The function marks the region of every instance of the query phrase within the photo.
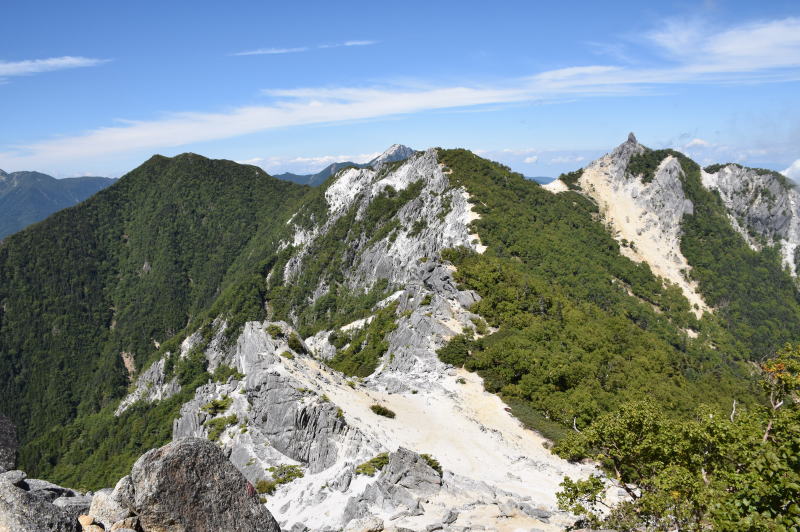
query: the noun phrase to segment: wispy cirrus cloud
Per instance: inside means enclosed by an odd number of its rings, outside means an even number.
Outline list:
[[[269,55],[276,55],[305,52],[316,49],[324,49],[345,47],[377,45],[378,41],[368,40],[351,40],[345,42],[329,44],[323,44],[311,47],[307,46],[282,48],[262,48],[253,50],[238,52],[231,55],[238,56]]]
[[[279,55],[284,54],[304,52],[310,48],[304,47],[296,47],[294,48],[265,48],[247,51],[240,52],[231,54],[237,56],[264,55]]]
[[[270,173],[285,172],[290,172],[302,174],[309,173],[315,173],[333,163],[344,162],[365,163],[374,159],[380,155],[380,151],[371,153],[328,155],[312,156],[308,157],[302,156],[297,157],[285,156],[256,157],[240,161],[236,161],[242,164],[251,164],[261,167]]]
[[[16,76],[21,76],[74,68],[89,67],[95,66],[109,61],[105,59],[90,58],[77,56],[63,56],[58,57],[17,61],[4,61],[0,60],[0,79]]]
[[[800,17],[750,23],[717,31],[705,26],[682,25],[676,21],[668,21],[645,36],[645,41],[662,60],[645,65],[575,65],[488,84],[469,83],[440,86],[428,82],[410,86],[387,85],[346,87],[308,87],[264,90],[269,103],[235,108],[224,112],[193,112],[175,113],[150,121],[126,121],[120,125],[99,128],[77,135],[45,140],[0,151],[0,167],[44,167],[44,162],[84,159],[108,154],[169,148],[198,142],[228,138],[278,128],[369,119],[436,110],[476,108],[526,102],[544,102],[580,98],[641,93],[662,87],[683,84],[716,84],[761,83],[800,80]],[[346,41],[340,46],[365,46],[373,41]]]

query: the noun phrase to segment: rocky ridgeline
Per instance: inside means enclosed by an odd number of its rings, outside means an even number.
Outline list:
[[[693,282],[689,281],[687,273],[692,269],[680,250],[681,224],[684,215],[693,213],[694,205],[685,195],[680,178],[682,170],[680,163],[675,157],[667,156],[657,168],[651,181],[646,182],[628,172],[628,164],[633,156],[642,155],[646,150],[631,133],[627,141],[609,153],[585,167],[577,183],[578,189],[597,203],[603,217],[615,237],[621,244],[621,253],[634,261],[647,263],[654,273],[679,286],[688,300],[694,307],[698,315],[708,308]],[[566,190],[563,182],[557,180],[545,187],[555,192]]]
[[[646,150],[631,133],[627,141],[609,153],[586,166],[574,187],[597,203],[604,219],[621,245],[621,252],[633,260],[647,262],[655,273],[678,285],[699,314],[708,308],[687,274],[691,269],[680,249],[681,224],[684,214],[693,214],[694,206],[686,196],[681,182],[682,170],[679,160],[668,155],[656,169],[651,181],[646,181],[628,172],[628,164],[632,157],[644,154]],[[774,244],[780,248],[783,264],[797,277],[797,265],[800,260],[800,193],[789,180],[775,172],[749,168],[734,164],[713,166],[701,171],[702,184],[708,189],[717,192],[727,211],[731,224],[755,251]],[[544,187],[556,193],[569,189],[564,181],[556,180]]]
[[[759,250],[765,245],[769,246],[776,245],[780,247],[784,265],[790,269],[792,275],[797,276],[797,265],[800,260],[797,250],[800,243],[800,193],[787,179],[772,172],[743,167],[736,164],[728,164],[710,173],[703,170],[702,175],[702,182],[708,189],[717,191],[728,211],[731,222],[753,249]]]
[[[134,465],[130,475],[122,478],[114,488],[83,494],[40,480],[27,479],[22,471],[12,471],[0,474],[0,531],[7,532],[101,532],[105,531],[128,532],[215,532],[226,530],[261,532],[280,532],[279,527],[269,512],[260,502],[253,488],[217,447],[206,440],[188,438],[175,441],[159,449],[151,450],[140,457]]]
[[[575,519],[556,510],[555,492],[564,476],[584,477],[595,469],[562,461],[547,451],[544,439],[520,426],[497,397],[484,391],[480,377],[441,363],[436,353],[451,337],[475,326],[479,318],[467,309],[480,298],[471,291],[459,291],[453,279],[453,266],[438,259],[441,250],[460,245],[485,250],[468,225],[475,219],[466,190],[452,186],[433,150],[411,154],[403,164],[342,170],[325,192],[329,212],[312,227],[296,227],[290,243],[295,248],[283,274],[289,279],[302,272],[311,242],[324,236],[338,217],[354,207],[361,214],[388,185],[400,192],[421,179],[421,191],[396,213],[398,233],[371,243],[353,242],[354,259],[347,269],[346,283],[355,291],[366,291],[382,278],[398,289],[375,307],[375,312],[392,306],[397,327],[385,337],[389,347],[374,373],[365,379],[349,378],[325,364],[338,350],[329,341],[332,331],[321,331],[297,344],[288,341],[297,332],[289,322],[248,322],[233,343],[223,338],[224,322],[215,323],[217,332],[204,351],[211,371],[224,364],[238,371],[225,382],[210,382],[196,390],[195,397],[184,405],[172,428],[175,441],[188,437],[211,439],[254,487],[284,530],[513,530],[519,528],[562,529]],[[165,378],[162,361],[141,374],[135,391],[120,405],[120,412],[135,401],[167,398],[179,389],[175,380]],[[184,340],[180,356],[186,356],[201,339],[199,333]],[[350,332],[367,325],[372,317],[339,328]],[[323,278],[312,297],[319,297],[328,290]],[[384,407],[396,417],[380,416],[372,408]],[[377,459],[380,465],[368,474],[363,466]]]

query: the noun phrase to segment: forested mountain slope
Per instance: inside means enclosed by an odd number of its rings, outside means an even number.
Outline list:
[[[734,225],[729,205],[706,187],[698,165],[676,152],[653,152],[631,139],[605,157],[547,188],[465,150],[428,149],[393,162],[381,157],[367,168],[345,168],[314,189],[274,180],[253,167],[186,154],[172,159],[155,157],[91,200],[8,240],[0,250],[2,280],[2,409],[21,426],[21,464],[32,474],[91,489],[113,484],[142,452],[173,437],[201,436],[220,442],[244,476],[270,496],[267,505],[285,528],[299,522],[315,530],[370,515],[404,515],[396,524],[418,530],[446,518],[456,500],[465,526],[484,525],[500,505],[521,526],[539,526],[544,511],[563,526],[571,516],[558,512],[554,492],[565,475],[584,479],[593,469],[567,463],[543,450],[541,437],[523,429],[485,389],[500,395],[520,420],[557,440],[569,431],[588,431],[598,417],[645,397],[669,420],[687,419],[701,403],[715,409],[755,410],[766,400],[752,378],[753,362],[772,355],[780,342],[800,340],[797,286],[780,253],[763,239],[755,247]],[[138,379],[119,403],[127,383],[121,353],[132,353]],[[415,480],[398,492],[390,479],[410,469]],[[631,208],[628,220],[608,207],[623,198]],[[53,254],[32,254],[36,246]]]
[[[57,211],[75,205],[100,190],[114,183],[115,179],[100,177],[82,177],[59,179],[37,172],[13,172],[9,174],[0,170],[0,240],[44,218]]]
[[[14,420],[23,444],[48,428],[97,409],[121,396],[128,384],[128,372],[147,363],[160,342],[164,342],[208,310],[226,286],[228,270],[257,230],[268,233],[270,227],[281,228],[306,188],[273,179],[258,168],[187,154],[172,159],[156,156],[109,187],[78,206],[58,212],[45,221],[8,238],[0,247],[0,409]]]

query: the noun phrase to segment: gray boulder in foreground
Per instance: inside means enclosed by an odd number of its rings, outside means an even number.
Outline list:
[[[139,518],[140,525],[145,532],[215,532],[225,530],[244,532],[280,532],[280,527],[241,474],[214,443],[200,438],[182,438],[174,441],[160,448],[149,451],[140,457],[133,466],[130,476],[121,479],[114,491],[114,497]]]
[[[53,504],[49,489],[42,490],[31,489],[23,473],[19,471],[11,471],[7,473],[0,474],[0,532],[40,532],[44,531],[63,532],[80,532],[80,527],[74,515],[62,508]],[[55,485],[46,483],[50,487]]]

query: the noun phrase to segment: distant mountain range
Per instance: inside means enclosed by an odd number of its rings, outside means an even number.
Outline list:
[[[272,176],[276,178],[304,185],[315,186],[319,186],[330,177],[342,169],[347,167],[362,168],[373,167],[379,164],[389,163],[404,160],[408,158],[415,153],[415,150],[399,144],[395,144],[378,157],[366,163],[356,163],[349,161],[332,163],[319,172],[312,174],[295,174],[289,172]]]
[[[101,177],[82,177],[59,179],[39,172],[23,171],[8,173],[0,170],[0,240],[34,223],[42,220],[56,211],[75,205],[102,189],[114,183],[116,179]]]
[[[352,167],[361,169],[375,166],[379,162],[394,162],[407,159],[414,153],[414,150],[405,146],[396,144],[379,157],[367,163],[355,163],[351,161],[339,162],[332,163],[319,172],[311,174],[297,174],[289,172],[275,175],[273,177],[303,185],[308,185],[313,187],[321,185],[329,178],[344,168]],[[548,184],[556,178],[544,176],[536,176],[527,178],[533,180],[541,184]],[[379,161],[382,157],[383,161]]]

